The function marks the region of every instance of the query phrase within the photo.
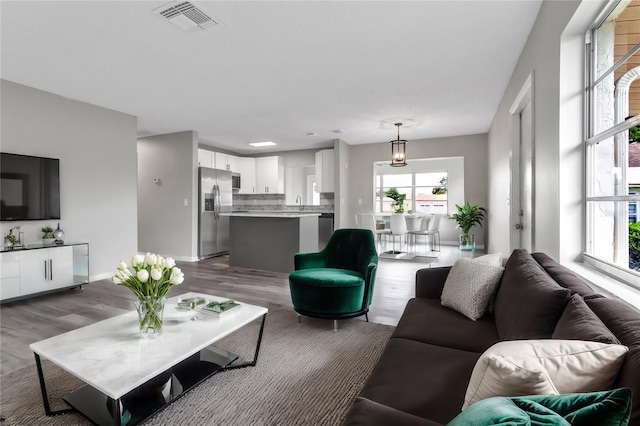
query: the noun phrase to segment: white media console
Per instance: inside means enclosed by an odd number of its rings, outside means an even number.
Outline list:
[[[27,245],[17,248],[3,248],[0,254],[0,302],[27,297],[46,292],[81,286],[89,282],[89,243],[65,243],[60,245],[54,244],[47,245],[40,243]]]

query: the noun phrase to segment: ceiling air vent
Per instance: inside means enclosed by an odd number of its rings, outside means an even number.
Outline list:
[[[204,29],[214,25],[218,25],[218,22],[215,21],[210,17],[201,9],[191,2],[180,1],[176,1],[163,6],[153,11],[155,13],[163,17],[183,30],[190,33]]]

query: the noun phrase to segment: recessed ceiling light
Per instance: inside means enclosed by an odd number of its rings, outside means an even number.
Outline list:
[[[275,142],[271,141],[264,141],[262,142],[253,142],[248,144],[255,147],[257,147],[273,146],[277,145]]]
[[[333,132],[335,134],[343,134],[344,132],[340,129],[335,129],[330,131]]]
[[[313,132],[310,132],[306,133],[306,136],[312,137],[313,136],[317,136],[317,133]]]

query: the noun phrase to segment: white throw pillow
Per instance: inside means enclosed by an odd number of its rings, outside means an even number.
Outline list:
[[[488,254],[481,256],[473,258],[474,261],[488,264],[499,267],[504,267],[503,262],[502,253],[491,253],[493,254]]]
[[[480,400],[496,396],[511,396],[577,393],[601,391],[611,389],[628,350],[627,346],[586,341],[546,339],[547,340],[522,340],[499,342],[484,352],[475,365],[466,393],[463,409]]]
[[[495,291],[503,273],[504,268],[464,258],[457,261],[451,269],[446,279],[441,296],[441,304],[457,311],[474,321],[482,317],[486,312],[492,296]]]

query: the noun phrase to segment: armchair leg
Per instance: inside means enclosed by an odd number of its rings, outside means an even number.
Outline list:
[[[333,330],[334,332],[338,332],[338,320],[335,320],[334,318],[333,323]]]
[[[365,313],[365,318],[367,322],[369,322],[368,317],[368,313]]]
[[[297,315],[298,323],[302,323],[302,315],[298,314]]]

